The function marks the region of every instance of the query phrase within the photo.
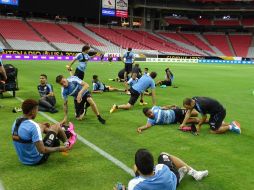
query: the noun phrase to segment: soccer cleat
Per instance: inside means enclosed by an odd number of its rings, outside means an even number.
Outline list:
[[[208,170],[203,170],[205,171],[195,171],[194,175],[193,176],[193,177],[196,181],[200,181],[201,180],[205,177],[208,176]]]
[[[74,144],[75,144],[77,139],[77,135],[74,130],[74,126],[70,121],[69,123],[69,128],[67,129],[71,134],[70,138],[68,140],[70,149]]]
[[[188,168],[185,166],[182,167],[178,169],[179,177],[179,181],[181,181],[188,171]]]
[[[141,106],[149,104],[146,102],[140,102],[140,104]]]
[[[240,122],[239,124],[237,121],[233,121],[229,124],[232,126],[231,131],[237,133],[237,134],[241,134]]]
[[[110,114],[114,112],[115,110],[116,112],[117,107],[115,103],[110,110]]]
[[[106,123],[106,119],[105,121],[99,114],[98,119],[101,124],[105,124]]]
[[[57,109],[53,108],[48,112],[53,113],[57,113],[59,111]]]
[[[20,108],[14,107],[12,111],[14,113],[21,112],[23,110]]]

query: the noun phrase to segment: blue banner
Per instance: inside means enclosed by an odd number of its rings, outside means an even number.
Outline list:
[[[107,9],[103,8],[102,11],[102,15],[105,16],[115,16],[115,10],[113,9]]]
[[[254,61],[248,61],[232,60],[224,60],[208,59],[200,59],[199,58],[198,63],[207,63],[211,64],[215,63],[216,64],[254,64]]]
[[[13,5],[18,6],[19,2],[19,0],[0,0],[0,4],[11,5]]]

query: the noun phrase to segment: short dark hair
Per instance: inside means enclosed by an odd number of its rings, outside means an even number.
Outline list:
[[[148,71],[150,69],[147,68],[143,68]]]
[[[149,110],[151,109],[146,107],[144,108],[143,109],[143,113],[146,115],[148,111]]]
[[[133,66],[138,67],[139,67],[139,64],[137,63]]]
[[[128,48],[128,51],[132,51],[132,48]]]
[[[192,100],[191,98],[185,98],[183,101],[183,105],[189,105],[190,107]]]
[[[39,75],[47,79],[47,75],[45,74],[43,74]]]
[[[166,67],[165,72],[169,71],[169,68],[167,68]]]
[[[33,99],[26,99],[22,104],[22,108],[23,114],[29,114],[34,108],[38,106],[38,101],[37,101]]]
[[[86,45],[82,47],[82,52],[86,51],[90,49],[90,46]]]
[[[97,75],[93,75],[93,79],[95,80],[99,77]]]
[[[154,160],[152,155],[148,150],[144,149],[140,149],[136,152],[135,157],[135,164],[137,167],[137,168],[143,175],[147,175],[152,173],[154,168]]]
[[[157,75],[157,73],[155,72],[151,72],[150,74],[151,78],[155,79]]]
[[[58,75],[56,78],[56,83],[60,83],[61,81],[64,77],[63,75]]]

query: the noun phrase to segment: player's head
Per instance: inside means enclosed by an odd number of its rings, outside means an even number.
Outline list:
[[[0,47],[0,55],[3,54],[4,51],[2,47]]]
[[[151,72],[150,75],[151,78],[154,79],[156,78],[157,74],[156,72]]]
[[[137,73],[132,73],[131,77],[134,81],[137,77]]]
[[[26,99],[22,104],[22,108],[23,114],[28,116],[32,118],[32,119],[36,119],[35,118],[38,112],[38,101],[31,99]]]
[[[185,98],[183,101],[183,106],[187,109],[192,109],[195,105],[195,100],[194,100],[190,98]]]
[[[56,83],[60,84],[62,87],[67,87],[68,85],[68,80],[62,75],[58,75],[56,78]]]
[[[168,72],[169,70],[169,68],[167,68],[166,67],[165,72]]]
[[[140,149],[136,152],[135,157],[135,164],[137,168],[138,172],[139,173],[144,175],[148,175],[153,173],[154,165],[154,160],[152,155],[148,150],[144,149]]]
[[[93,75],[93,79],[94,81],[98,81],[98,76],[97,75]]]
[[[151,119],[155,118],[154,117],[154,115],[151,109],[146,107],[144,109],[143,107],[143,112],[145,116]]]
[[[44,85],[45,84],[47,83],[47,75],[45,74],[41,74],[40,77],[40,84]]]
[[[82,47],[82,52],[88,52],[90,50],[90,46],[86,45]]]
[[[133,66],[138,67],[139,67],[139,64],[137,63]]]
[[[148,72],[149,69],[148,68],[144,68],[144,71],[147,72]]]
[[[128,51],[132,51],[132,48],[128,48]]]

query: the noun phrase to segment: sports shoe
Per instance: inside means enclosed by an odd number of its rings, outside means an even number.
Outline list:
[[[98,119],[101,124],[105,124],[106,123],[106,119],[105,121],[101,116],[98,116]]]
[[[85,112],[85,111],[78,117],[75,118],[80,121],[84,118]]]
[[[70,121],[69,123],[69,128],[67,129],[71,134],[70,138],[68,140],[70,149],[74,144],[75,144],[77,139],[77,135],[74,130],[74,126]]]
[[[140,102],[140,104],[141,106],[149,104],[146,102]]]
[[[240,123],[236,122],[238,121],[233,121],[229,124],[232,126],[231,131],[237,133],[237,134],[241,134]]]
[[[12,111],[14,113],[21,112],[23,110],[20,108],[14,107]]]
[[[182,167],[178,169],[179,177],[179,181],[181,181],[188,171],[188,168],[185,166]]]
[[[203,170],[205,171],[195,171],[194,175],[192,175],[193,177],[196,181],[199,181],[205,177],[208,176],[208,170]]]
[[[57,109],[53,108],[48,112],[53,113],[57,113],[59,111]]]
[[[110,114],[114,112],[115,110],[116,112],[117,107],[115,103],[110,110]]]

